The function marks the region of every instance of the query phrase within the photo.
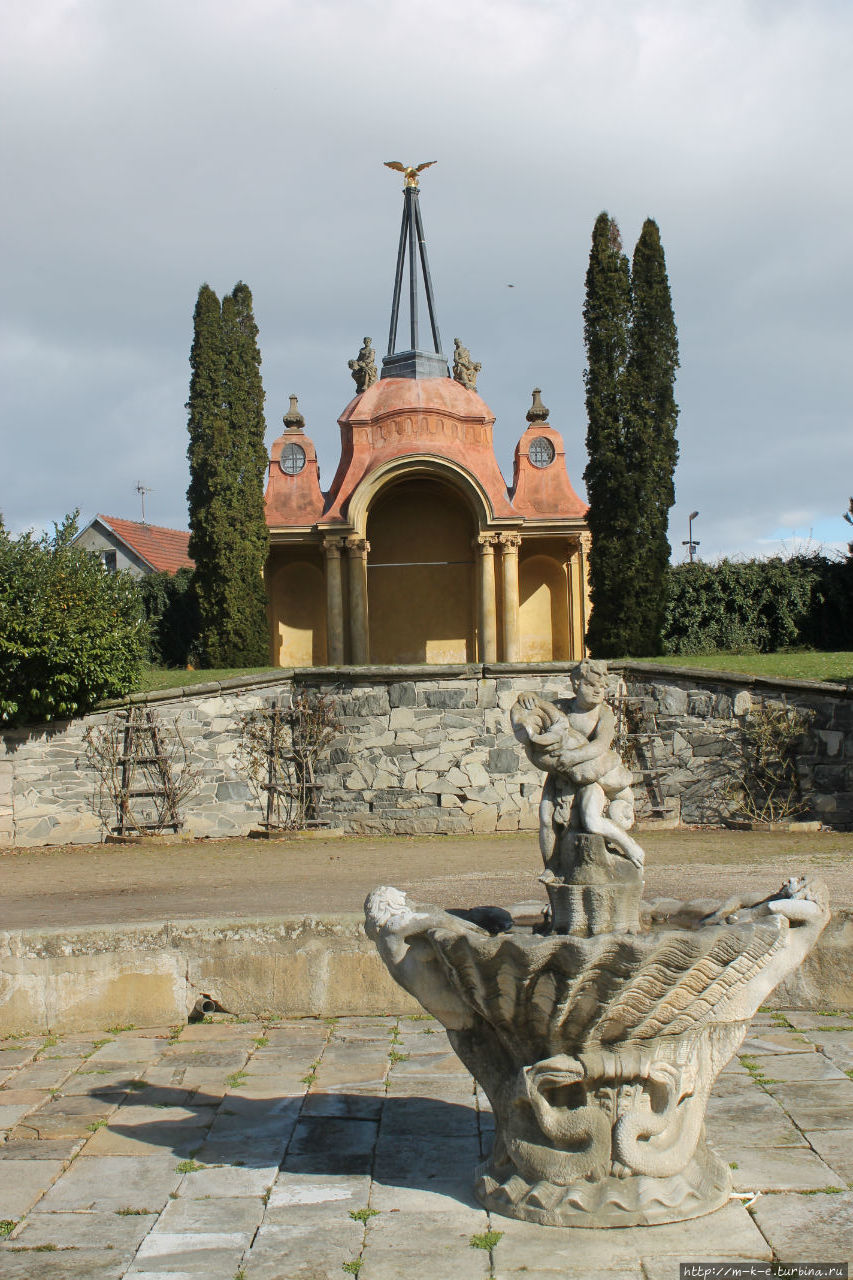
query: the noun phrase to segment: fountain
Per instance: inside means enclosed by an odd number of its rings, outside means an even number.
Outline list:
[[[525,693],[511,712],[513,728],[531,761],[548,773],[540,806],[540,843],[550,907],[537,928],[472,913],[492,928],[434,906],[410,902],[402,891],[385,886],[372,892],[365,903],[366,928],[393,977],[446,1027],[452,1047],[488,1096],[495,1118],[494,1149],[476,1174],[475,1193],[483,1206],[499,1214],[547,1225],[593,1227],[648,1225],[686,1219],[715,1211],[731,1197],[730,1170],[704,1141],[704,1114],[714,1079],[743,1042],[753,1014],[776,985],[803,961],[830,917],[823,884],[795,877],[770,897],[642,905],[644,853],[628,832],[634,823],[631,777],[613,748],[615,720],[606,700],[606,664],[585,660],[572,673],[574,697],[557,705]]]

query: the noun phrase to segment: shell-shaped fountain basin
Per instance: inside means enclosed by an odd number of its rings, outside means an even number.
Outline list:
[[[730,1171],[704,1141],[704,1113],[713,1080],[744,1039],[750,1018],[775,985],[802,960],[828,918],[824,897],[798,885],[744,909],[733,903],[724,914],[677,905],[649,927],[584,937],[514,930],[495,936],[438,908],[411,904],[396,890],[375,891],[366,904],[367,926],[393,976],[447,1027],[452,1046],[486,1093],[495,1116],[495,1148],[477,1172],[475,1190],[482,1203],[496,1212],[545,1224],[597,1227],[645,1225],[689,1218],[718,1209],[730,1196]],[[379,894],[397,895],[391,910],[379,909]]]

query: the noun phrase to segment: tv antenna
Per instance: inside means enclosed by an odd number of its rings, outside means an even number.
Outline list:
[[[139,481],[136,486],[136,491],[140,496],[141,503],[142,523],[146,524],[145,509],[145,495],[153,491],[151,488],[145,486]]]

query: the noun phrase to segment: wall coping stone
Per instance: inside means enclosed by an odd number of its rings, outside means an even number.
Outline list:
[[[801,692],[824,693],[843,698],[853,698],[853,683],[837,683],[780,677],[761,676],[745,673],[668,665],[655,663],[635,662],[628,660],[614,660],[608,664],[612,671],[629,671],[633,674],[641,675],[645,672],[712,684],[716,683],[735,684],[746,687],[765,688],[778,690],[791,689]]]
[[[453,664],[371,664],[358,666],[306,667],[294,669],[294,679],[301,683],[309,683],[333,679],[344,679],[349,683],[399,682],[416,678],[422,680],[457,679],[476,679],[482,676],[482,666],[478,664],[457,663]]]
[[[515,675],[562,673],[568,674],[577,664],[574,659],[555,662],[509,662],[484,664],[481,670],[484,677],[505,677]]]
[[[104,954],[115,950],[120,952],[134,947],[161,951],[180,948],[190,939],[204,938],[216,942],[234,938],[298,938],[307,935],[365,938],[363,911],[321,914],[317,912],[256,918],[232,917],[204,917],[168,920],[135,921],[71,926],[31,927],[0,932],[0,955],[38,958]]]
[[[281,668],[265,673],[133,694],[125,698],[105,700],[97,705],[91,714],[132,705],[155,704],[291,683],[303,686],[340,680],[351,686],[412,680],[465,680],[528,675],[568,674],[576,664],[572,659],[561,662],[465,664],[427,664]],[[609,664],[611,671],[638,676],[659,676],[711,686],[720,684],[782,692],[789,690],[801,693],[827,694],[837,698],[853,700],[853,681],[847,684],[754,675],[745,673],[624,660],[612,660]],[[3,733],[54,731],[73,722],[68,719],[8,727]]]

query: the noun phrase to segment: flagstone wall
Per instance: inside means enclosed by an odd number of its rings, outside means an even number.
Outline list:
[[[521,691],[530,689],[550,699],[569,695],[568,663],[398,668],[347,668],[282,671],[280,675],[204,685],[139,698],[165,726],[178,725],[199,784],[181,808],[185,833],[200,836],[245,835],[263,814],[237,762],[240,719],[251,710],[277,702],[287,705],[296,691],[315,690],[332,698],[341,727],[322,766],[323,812],[333,825],[360,834],[413,834],[534,830],[542,776],[528,762],[510,730],[509,709]],[[667,823],[718,823],[726,814],[732,733],[755,702],[765,700],[815,712],[798,766],[813,818],[841,828],[853,827],[853,690],[839,686],[739,678],[675,668],[615,664],[611,673],[614,699],[632,710],[632,723],[644,732],[636,742],[638,816]],[[105,834],[93,803],[98,781],[86,758],[85,732],[117,712],[110,707],[77,721],[5,732],[0,738],[0,843],[17,846],[98,842]]]

